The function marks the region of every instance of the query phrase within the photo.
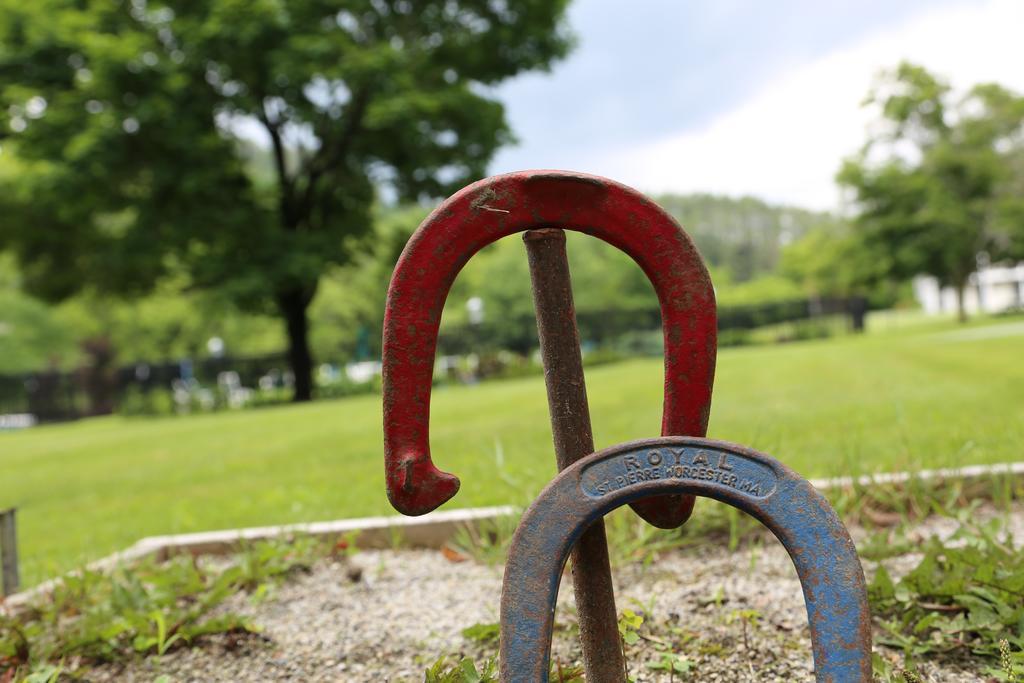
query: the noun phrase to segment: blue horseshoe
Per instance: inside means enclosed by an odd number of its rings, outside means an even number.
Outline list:
[[[526,511],[513,538],[505,570],[501,600],[500,667],[502,683],[533,683],[547,681],[555,603],[563,567],[574,542],[591,523],[624,504],[654,495],[691,494],[717,499],[752,515],[770,529],[788,551],[800,578],[810,627],[816,678],[818,682],[847,683],[871,681],[871,626],[863,571],[854,545],[845,527],[825,498],[802,477],[769,456],[744,447],[720,441],[685,437],[665,437],[617,445],[590,455],[558,474]]]

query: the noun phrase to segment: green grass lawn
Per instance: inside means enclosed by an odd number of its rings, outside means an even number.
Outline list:
[[[392,513],[384,495],[379,396],[186,418],[137,419],[103,418],[0,435],[0,507],[18,506],[23,582],[28,585],[150,535]],[[1024,327],[1019,318],[975,323],[963,330],[946,322],[887,326],[866,336],[785,345],[727,349],[720,351],[710,435],[768,451],[808,477],[1018,460],[1024,450]],[[546,402],[541,377],[435,390],[432,406],[432,447],[435,463],[463,478],[462,490],[449,506],[525,503],[554,474]],[[595,439],[598,447],[657,434],[660,424],[661,360],[634,360],[587,371]]]

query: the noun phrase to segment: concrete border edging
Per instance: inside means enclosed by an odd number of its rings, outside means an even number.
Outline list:
[[[841,477],[821,479],[811,479],[810,483],[816,488],[823,491],[861,486],[893,484],[901,484],[916,480],[923,481],[958,479],[967,481],[995,475],[1005,475],[1020,476],[1024,475],[1024,462],[1013,462],[988,465],[976,465],[959,468],[950,468],[909,472],[882,473],[855,477]]]
[[[146,537],[128,548],[87,564],[84,570],[97,572],[108,571],[123,563],[134,562],[150,557],[160,561],[182,554],[201,555],[220,555],[236,551],[243,543],[299,535],[325,537],[355,534],[354,542],[358,548],[391,548],[397,540],[409,547],[440,548],[462,528],[477,526],[481,523],[515,515],[521,510],[513,506],[490,507],[434,511],[418,517],[384,516],[273,526],[244,528],[184,534]],[[991,476],[1024,476],[1024,462],[952,468],[809,480],[813,487],[822,491],[879,485],[897,485],[917,481],[940,481],[954,479],[969,481]],[[83,570],[74,570],[64,575],[56,577],[0,601],[0,611],[19,612],[37,598],[48,594],[68,576],[80,574]]]
[[[518,510],[512,506],[485,507],[432,512],[418,517],[386,516],[275,526],[247,528],[145,538],[137,544],[151,544],[158,547],[155,553],[159,562],[180,554],[226,554],[238,549],[243,542],[272,539],[298,535],[318,537],[353,535],[356,546],[360,548],[387,548],[399,543],[406,546],[422,548],[438,548],[453,537],[461,527],[515,514]]]
[[[245,528],[143,538],[128,548],[87,564],[82,570],[75,570],[9,596],[0,603],[0,610],[21,611],[35,599],[49,594],[69,576],[80,574],[84,571],[99,572],[108,571],[122,564],[152,558],[160,562],[181,554],[202,555],[222,555],[238,550],[244,543],[292,536],[339,537],[352,534],[357,548],[389,548],[398,543],[407,547],[440,548],[462,528],[477,526],[483,522],[517,514],[520,510],[512,506],[492,507],[435,511],[419,517],[384,516],[273,526]]]

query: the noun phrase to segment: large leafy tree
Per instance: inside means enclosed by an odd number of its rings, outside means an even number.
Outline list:
[[[837,179],[852,190],[857,215],[855,223],[863,239],[886,274],[903,279],[925,272],[957,290],[960,318],[965,320],[964,293],[981,253],[996,259],[1022,255],[1019,233],[1024,213],[1021,209],[1020,192],[1024,177],[1021,160],[1024,149],[1024,99],[997,84],[980,84],[957,98],[948,84],[919,66],[905,63],[881,78],[866,102],[881,109],[878,130],[856,157],[846,160]]]
[[[567,52],[570,42],[563,20],[567,0],[53,0],[0,0],[0,128],[4,155],[18,158],[18,172],[3,175],[0,245],[16,251],[27,288],[54,301],[86,288],[125,295],[145,294],[168,272],[186,273],[192,287],[217,288],[247,309],[277,311],[286,323],[298,401],[310,398],[312,386],[307,312],[324,270],[347,262],[365,246],[375,194],[383,186],[396,198],[416,200],[444,194],[482,175],[495,150],[511,138],[502,107],[490,91],[494,85],[525,70],[544,69]],[[257,139],[272,150],[273,167],[263,174],[251,173],[252,143]]]

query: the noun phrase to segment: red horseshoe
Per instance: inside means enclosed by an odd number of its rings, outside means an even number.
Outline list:
[[[626,252],[639,264],[654,286],[660,302],[665,346],[665,383],[662,436],[705,436],[707,427],[716,355],[716,306],[709,274],[693,243],[677,222],[650,200],[630,188],[601,177],[566,171],[525,171],[490,177],[463,188],[433,211],[410,238],[394,270],[388,292],[383,329],[383,411],[387,493],[392,506],[405,515],[420,515],[435,509],[457,493],[460,479],[433,466],[429,448],[429,408],[437,337],[443,307],[452,282],[466,262],[483,247],[510,234],[543,227],[556,227],[593,235]],[[632,506],[645,520],[661,528],[673,528],[685,522],[693,507],[693,497],[676,495],[636,501]]]

